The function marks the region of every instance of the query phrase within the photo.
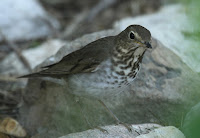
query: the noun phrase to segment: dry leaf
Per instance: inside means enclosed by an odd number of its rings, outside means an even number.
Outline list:
[[[26,136],[26,132],[19,123],[15,120],[11,118],[7,118],[3,119],[0,123],[0,132],[10,135],[18,137],[24,137]]]

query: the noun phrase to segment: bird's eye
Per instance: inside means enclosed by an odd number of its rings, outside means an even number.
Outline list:
[[[135,36],[133,32],[130,33],[130,38],[133,39],[135,38]]]

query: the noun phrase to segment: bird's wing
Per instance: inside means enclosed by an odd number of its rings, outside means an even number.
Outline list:
[[[23,76],[21,77],[38,77],[49,76],[49,77],[53,76],[57,76],[73,74],[80,73],[93,72],[97,70],[99,65],[108,58],[112,48],[114,38],[112,37],[106,37],[93,42],[78,50],[69,54],[62,58],[62,60],[57,63],[47,66],[43,67],[46,68],[48,68],[44,70],[39,72]]]

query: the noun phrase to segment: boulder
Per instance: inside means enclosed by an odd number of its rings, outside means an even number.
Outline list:
[[[147,134],[145,134],[135,137],[138,138],[185,138],[184,134],[178,129],[172,126],[166,126],[168,127],[163,127],[156,129],[153,130]]]
[[[69,134],[65,136],[59,137],[60,138],[92,138],[96,137],[101,138],[117,138],[115,137],[122,138],[136,138],[145,134],[151,133],[152,130],[156,130],[161,127],[162,128],[160,125],[154,124],[139,124],[137,125],[133,125],[131,126],[132,130],[132,132],[130,132],[124,127],[120,125],[114,126],[116,125],[112,125],[103,127],[102,128],[108,131],[106,132],[102,132],[97,129],[88,130],[86,131],[80,132]],[[173,132],[172,130],[171,132]]]
[[[172,32],[169,36],[164,30],[160,30],[160,35],[155,33],[156,26],[159,27],[166,28],[166,23],[161,21],[167,19],[166,13],[161,11],[155,14],[134,18],[130,21],[133,24],[137,23],[136,20],[141,20],[148,29],[152,31],[152,36],[157,39],[152,40],[153,49],[146,52],[140,73],[130,86],[128,91],[114,96],[104,101],[104,102],[114,113],[121,121],[131,124],[144,123],[157,123],[163,125],[171,125],[179,127],[181,124],[183,115],[198,99],[200,95],[198,91],[200,87],[199,84],[200,79],[198,74],[184,59],[180,54],[175,54],[178,52],[173,52],[173,48],[166,46],[164,39],[171,41],[176,41],[172,43],[186,42],[186,40],[182,37],[175,39],[171,39]],[[81,97],[78,97],[72,94],[67,90],[66,86],[62,86],[60,81],[53,79],[30,79],[27,85],[24,97],[24,104],[20,109],[19,121],[26,129],[29,135],[49,135],[49,137],[57,137],[71,133],[83,131],[90,128],[86,122],[84,117],[85,115],[93,127],[115,124],[115,122],[98,101]],[[86,35],[78,39],[64,45],[55,55],[50,57],[36,68],[37,71],[42,66],[48,65],[56,62],[69,53],[80,48],[89,43],[99,38],[111,35],[115,35],[120,32],[123,27],[117,26],[114,29]],[[179,6],[175,8],[179,10],[170,10],[176,6],[169,7],[167,6],[169,14],[175,17],[181,14]],[[176,28],[176,24],[170,24],[175,27],[177,32],[181,33],[181,28]],[[155,27],[150,25],[154,22],[156,23]],[[125,25],[125,23],[122,25],[127,26],[131,23],[130,22]]]

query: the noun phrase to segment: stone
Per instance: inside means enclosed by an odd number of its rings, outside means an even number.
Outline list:
[[[132,132],[128,132],[123,126],[117,125],[119,126],[112,126],[114,125],[102,127],[108,131],[107,133],[104,133],[100,131],[97,129],[88,130],[86,131],[69,134],[65,136],[59,137],[60,138],[86,138],[84,137],[91,138],[95,137],[102,138],[117,138],[115,137],[122,138],[162,138],[185,138],[184,134],[178,129],[172,126],[169,126],[163,127],[159,125],[155,124],[140,124],[136,125],[132,125]],[[33,138],[38,138],[36,137],[35,137]]]
[[[162,127],[155,129],[150,132],[149,133],[138,136],[135,138],[185,138],[184,134],[178,129],[172,126],[168,126],[166,127]]]
[[[157,123],[163,125],[171,125],[179,127],[181,124],[183,115],[193,104],[199,100],[198,98],[200,94],[196,92],[200,89],[199,83],[200,79],[196,71],[191,69],[180,56],[177,56],[171,49],[164,45],[157,39],[152,40],[153,49],[146,52],[141,69],[137,77],[131,85],[128,91],[114,96],[104,101],[104,102],[114,113],[121,121],[131,124],[146,123]],[[114,120],[109,115],[98,101],[82,97],[78,97],[70,93],[65,86],[60,85],[61,83],[54,79],[38,79],[29,79],[23,99],[24,99],[24,104],[20,109],[19,121],[26,129],[28,134],[33,135],[48,135],[48,133],[52,132],[48,137],[57,137],[71,133],[87,130],[90,128],[84,118],[85,115],[94,127],[115,124]],[[41,64],[35,68],[36,71],[39,67],[51,64],[56,62],[69,53],[82,47],[88,43],[105,36],[114,35],[120,32],[120,26],[112,30],[102,31],[87,35],[66,44],[53,56],[49,58]],[[167,15],[160,11],[160,14],[156,13],[155,16],[160,16],[159,20],[154,21],[158,24],[154,26],[163,27],[167,26],[162,21],[162,16],[164,21]],[[152,15],[141,17],[141,20],[147,24],[152,24]],[[153,31],[154,27],[146,25],[148,29]],[[169,14],[175,14],[179,11],[173,10]],[[169,35],[166,35],[165,39],[170,40]],[[178,43],[177,39],[173,39],[174,43]],[[170,11],[173,6],[168,8]],[[183,38],[182,40],[183,44],[185,41]],[[139,16],[136,20],[140,20]],[[182,30],[175,30],[180,32]],[[164,30],[160,30],[161,33]]]
[[[20,41],[37,39],[39,38],[46,37],[55,33],[54,31],[58,29],[59,28],[59,24],[57,20],[47,14],[43,8],[39,3],[37,0],[28,0],[30,1],[24,0],[14,0],[16,1],[10,0],[1,0],[0,7],[0,18],[1,22],[0,23],[0,27],[2,32],[5,36],[8,39],[12,41]],[[2,38],[0,34],[0,41],[2,41]]]
[[[120,125],[114,126],[116,125],[113,125],[102,127],[103,129],[107,130],[107,133],[102,132],[97,129],[88,130],[86,131],[80,132],[69,134],[65,136],[59,137],[60,138],[83,138],[87,137],[88,138],[92,138],[96,137],[101,138],[134,138],[139,137],[137,136],[142,135],[150,132],[155,129],[159,128],[162,126],[155,124],[139,124],[137,125],[132,125],[131,127],[133,131],[131,132],[130,132],[124,127]]]

